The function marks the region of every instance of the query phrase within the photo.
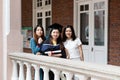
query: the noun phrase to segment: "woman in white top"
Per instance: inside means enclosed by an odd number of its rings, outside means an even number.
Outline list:
[[[80,39],[76,37],[73,27],[69,25],[68,25],[64,28],[62,36],[65,49],[66,50],[67,58],[73,60],[84,61],[84,58],[82,48],[82,43]],[[74,74],[76,75],[73,75],[73,80],[79,80],[80,77],[80,80],[84,80],[84,76],[83,75],[79,75],[79,77],[78,79],[78,75]]]
[[[68,25],[64,28],[63,33],[63,42],[66,49],[67,57],[69,59],[75,60],[79,60],[84,61],[83,53],[82,48],[82,43],[80,39],[76,37],[73,27],[69,25]]]

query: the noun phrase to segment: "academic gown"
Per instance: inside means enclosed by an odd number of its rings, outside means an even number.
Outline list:
[[[50,44],[50,40],[48,39],[49,40],[45,40],[42,46],[41,50],[43,54],[43,55],[47,55],[48,56],[45,52],[50,51],[54,51],[52,52],[59,50],[60,50],[60,44],[58,44],[54,45]],[[49,80],[54,80],[54,74],[50,69],[49,74]],[[61,58],[66,58],[66,55],[65,50],[61,50],[61,52],[57,52],[62,54]],[[54,54],[54,53],[53,52],[53,54]],[[56,52],[56,54],[57,54],[57,53]]]

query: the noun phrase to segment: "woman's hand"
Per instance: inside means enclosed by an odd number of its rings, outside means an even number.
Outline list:
[[[65,49],[66,54],[66,58],[69,59],[70,59],[70,55],[67,49]]]
[[[66,55],[68,56],[65,58],[70,59],[70,55]]]
[[[42,53],[38,52],[37,51],[36,55],[40,55]]]
[[[39,38],[38,40],[38,44],[41,44],[43,42],[42,38]]]
[[[52,56],[52,53],[51,50],[48,54],[48,56]]]
[[[84,57],[82,47],[82,45],[81,45],[77,48],[79,48],[80,56],[80,60],[83,61],[84,61]]]

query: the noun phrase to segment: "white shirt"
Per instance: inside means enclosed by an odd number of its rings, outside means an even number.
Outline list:
[[[70,59],[73,58],[79,58],[80,57],[79,48],[78,48],[82,43],[80,39],[78,38],[77,37],[74,41],[71,39],[65,41],[64,44],[65,48],[67,49],[69,54],[70,54]]]

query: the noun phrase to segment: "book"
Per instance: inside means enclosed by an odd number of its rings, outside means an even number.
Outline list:
[[[45,54],[52,53],[56,53],[54,54],[61,53],[61,50],[56,50],[54,51],[46,51]]]

